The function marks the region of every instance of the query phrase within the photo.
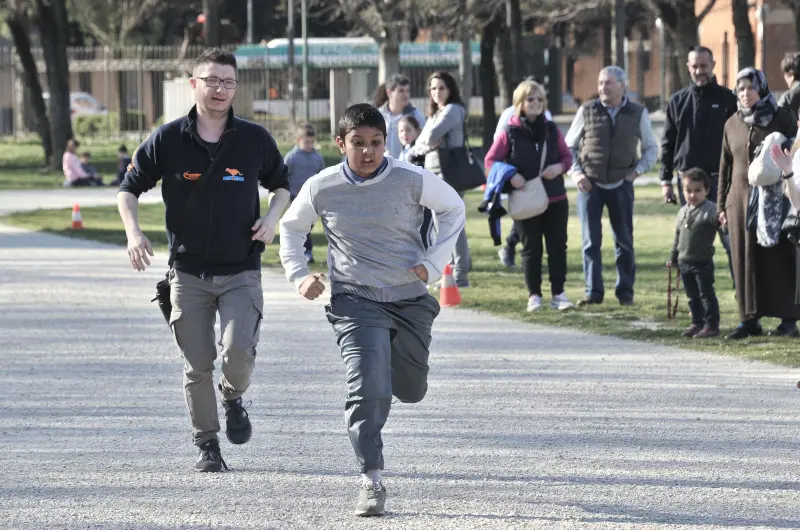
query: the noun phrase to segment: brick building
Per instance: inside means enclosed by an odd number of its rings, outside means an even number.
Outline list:
[[[779,93],[786,89],[779,64],[786,53],[798,50],[793,11],[776,0],[756,0],[750,9],[749,14],[756,45],[755,66],[764,70],[773,91]],[[737,58],[737,46],[732,14],[731,0],[717,0],[713,7],[700,24],[698,30],[700,44],[709,47],[714,53],[717,65],[715,70],[719,83],[732,88],[736,73],[740,70]],[[654,24],[650,31],[651,39],[641,41],[645,59],[644,72],[640,72],[637,50],[640,37],[635,33],[629,41],[626,66],[629,76],[630,91],[637,94],[642,91],[645,97],[658,96],[660,92],[660,65],[659,30]],[[574,67],[573,95],[580,100],[585,100],[596,93],[597,74],[602,67],[602,37],[598,35],[596,49],[601,51],[590,56],[580,55]],[[667,96],[679,87],[667,72]],[[696,0],[696,13],[702,11],[709,0]],[[566,73],[563,81],[566,87]],[[679,56],[679,62],[683,65],[683,61]]]

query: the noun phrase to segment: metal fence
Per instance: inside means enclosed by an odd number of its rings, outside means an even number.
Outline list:
[[[134,46],[117,50],[101,47],[77,47],[68,49],[73,126],[76,136],[118,137],[122,135],[145,135],[155,126],[186,113],[193,103],[187,76],[203,47],[157,46]],[[293,74],[284,61],[270,56],[270,48],[263,46],[240,62],[238,87],[234,104],[237,115],[262,123],[277,134],[290,130],[293,115],[303,119],[304,113],[300,56]],[[330,88],[336,73],[340,81],[346,72],[348,104],[371,100],[378,83],[377,59],[366,57],[350,67],[339,61],[317,59],[310,61],[308,70],[309,118],[322,134],[331,132]],[[14,48],[0,49],[0,135],[32,133],[34,120],[28,92]],[[426,79],[435,70],[446,70],[455,74],[458,69],[453,56],[442,53],[403,64],[401,59],[401,72],[411,79],[412,103],[423,108],[426,101]],[[473,109],[480,109],[480,88],[477,56],[473,56]],[[33,53],[40,75],[43,90],[47,90],[46,68],[41,49],[34,49]],[[243,47],[232,47],[238,58]]]

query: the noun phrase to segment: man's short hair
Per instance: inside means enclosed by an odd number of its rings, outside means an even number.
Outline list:
[[[296,138],[314,138],[316,135],[314,127],[309,123],[302,123],[296,127]]]
[[[699,183],[701,183],[707,191],[711,189],[711,182],[709,174],[702,169],[697,167],[694,167],[682,173],[681,177],[685,181],[689,181]]]
[[[397,73],[395,73],[388,77],[385,83],[385,89],[391,91],[395,90],[399,86],[410,86],[411,83],[409,78],[407,76]]]
[[[794,78],[800,80],[800,53],[796,52],[788,52],[784,57],[781,62],[781,70],[785,73],[791,74]]]
[[[123,153],[128,153],[127,147],[123,144],[121,144],[118,149],[118,152]]]
[[[347,108],[338,123],[338,136],[343,140],[348,133],[360,127],[372,127],[378,129],[386,138],[386,123],[384,117],[377,108],[367,103],[358,103]]]
[[[698,54],[702,53],[706,53],[713,62],[714,58],[712,50],[707,47],[699,45],[696,45],[689,48],[687,55],[690,53],[694,53]]]
[[[236,71],[237,67],[236,57],[233,54],[218,47],[211,47],[213,48],[206,49],[197,59],[194,66],[194,70],[203,65],[211,63],[226,66],[232,66]]]
[[[626,88],[628,85],[628,79],[625,70],[620,67],[615,65],[611,65],[603,68],[598,76],[607,73],[615,76],[619,82],[623,84]]]

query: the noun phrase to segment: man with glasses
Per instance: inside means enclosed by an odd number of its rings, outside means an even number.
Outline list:
[[[287,170],[273,137],[261,126],[235,117],[231,108],[237,85],[236,59],[233,55],[215,47],[204,52],[196,62],[190,82],[197,103],[186,116],[158,128],[135,152],[133,161],[122,182],[118,196],[119,209],[128,239],[128,254],[134,270],[144,271],[153,255],[151,243],[138,226],[138,197],[162,180],[161,190],[165,205],[166,228],[170,251],[168,276],[172,308],[169,323],[184,361],[184,390],[193,429],[193,442],[201,449],[195,470],[213,473],[227,468],[221,456],[218,438],[219,426],[213,373],[217,350],[215,342],[215,320],[219,312],[221,337],[222,375],[218,386],[226,418],[226,436],[232,444],[244,444],[250,439],[252,428],[242,400],[254,366],[263,308],[260,262],[266,244],[272,243],[280,216],[290,200]],[[267,213],[261,217],[258,184],[273,192]]]

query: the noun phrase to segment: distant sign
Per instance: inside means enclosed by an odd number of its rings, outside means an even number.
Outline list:
[[[364,38],[309,38],[308,43],[308,54],[309,66],[321,68],[373,68],[377,65],[379,49],[377,44],[372,39]],[[453,66],[458,65],[461,49],[460,43],[454,42],[402,42],[400,46],[400,64],[406,66]],[[234,52],[239,68],[282,68],[288,65],[289,46],[288,39],[275,39],[266,44],[240,46]],[[294,39],[295,65],[302,65],[303,44],[301,39]],[[480,60],[480,42],[471,42],[472,64],[477,64]]]

